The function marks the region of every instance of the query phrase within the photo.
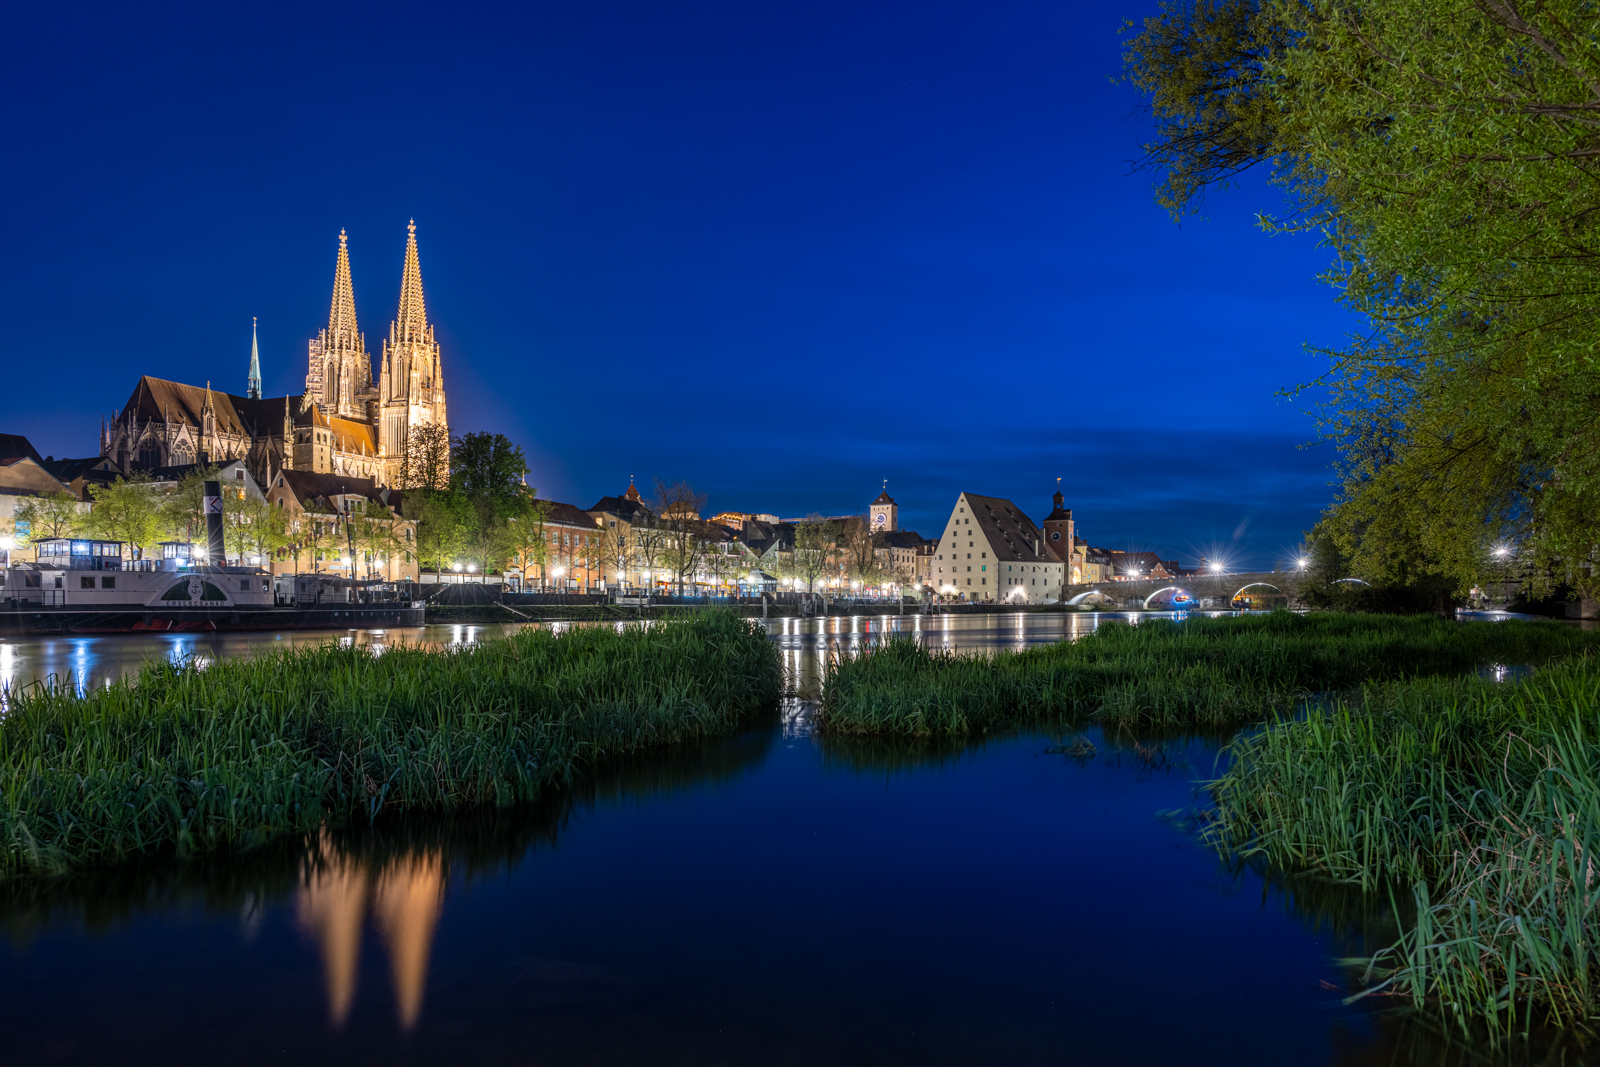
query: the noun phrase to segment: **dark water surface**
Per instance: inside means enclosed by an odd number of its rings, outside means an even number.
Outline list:
[[[811,736],[805,704],[734,738],[652,754],[600,770],[580,788],[533,808],[461,818],[396,821],[217,861],[153,861],[53,885],[0,886],[0,997],[6,1062],[298,1064],[1292,1064],[1463,1063],[1431,1037],[1363,1005],[1342,1006],[1352,978],[1334,959],[1359,950],[1364,905],[1336,892],[1288,892],[1225,866],[1164,812],[1193,805],[1195,780],[1211,775],[1216,742],[1086,735],[1094,755],[1062,753],[1076,737],[1035,732],[950,748],[903,742],[848,743]],[[1061,639],[1094,624],[1093,616],[917,619],[929,639],[977,649]],[[881,620],[774,623],[776,638],[803,673]],[[98,671],[130,661],[118,647],[93,638]]]

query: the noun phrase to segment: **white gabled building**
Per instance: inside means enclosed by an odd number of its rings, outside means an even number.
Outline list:
[[[974,601],[1009,601],[1032,604],[1058,602],[1063,586],[1063,560],[1051,548],[1042,530],[1011,500],[961,493],[933,554],[931,582],[937,592]]]

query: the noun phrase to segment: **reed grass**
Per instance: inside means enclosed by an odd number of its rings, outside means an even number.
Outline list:
[[[1500,685],[1475,679],[1433,680],[1374,687],[1324,713],[1278,723],[1235,741],[1227,753],[1231,766],[1210,788],[1215,805],[1206,835],[1222,849],[1284,869],[1313,871],[1373,890],[1399,882],[1412,887],[1416,915],[1394,944],[1365,961],[1374,990],[1401,994],[1467,1024],[1485,1023],[1498,1032],[1548,1025],[1593,1027],[1600,1018],[1600,664],[1586,658],[1550,668],[1517,685]]]
[[[149,664],[135,678],[78,696],[70,689],[34,687],[14,694],[0,730],[0,874],[59,872],[167,847],[190,853],[240,847],[381,811],[503,806],[529,800],[604,756],[726,732],[757,710],[775,708],[783,686],[779,655],[762,631],[728,613],[710,612],[691,620],[640,627],[526,630],[505,639],[447,651],[322,647],[212,663],[201,670]]]
[[[963,655],[929,649],[911,636],[896,636],[854,658],[838,658],[828,665],[817,721],[820,728],[836,733],[909,735],[968,734],[1049,717],[1076,717],[1113,725],[1162,729],[1229,726],[1261,717],[1310,694],[1346,690],[1367,681],[1459,673],[1492,663],[1539,664],[1600,646],[1600,636],[1548,622],[1457,623],[1430,618],[1276,612],[1269,615],[1105,625],[1079,641],[989,655]]]

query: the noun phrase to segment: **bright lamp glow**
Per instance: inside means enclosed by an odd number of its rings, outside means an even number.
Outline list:
[[[460,572],[462,569],[461,564],[457,563],[452,564],[451,570],[454,572]]]

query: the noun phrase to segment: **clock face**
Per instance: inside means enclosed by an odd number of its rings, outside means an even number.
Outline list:
[[[883,525],[886,521],[886,514],[880,513],[874,517],[874,523],[878,525]]]
[[[1050,537],[1052,541],[1057,541],[1060,537],[1060,531],[1052,531]]]

